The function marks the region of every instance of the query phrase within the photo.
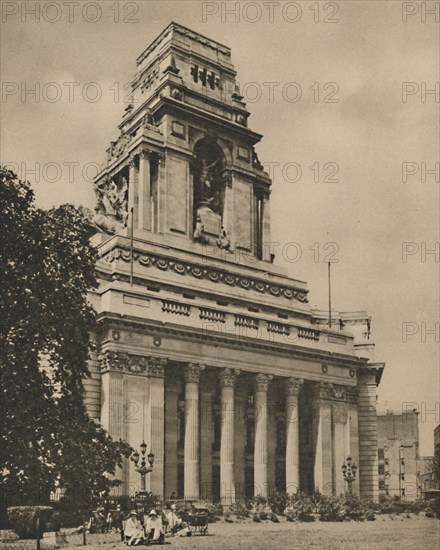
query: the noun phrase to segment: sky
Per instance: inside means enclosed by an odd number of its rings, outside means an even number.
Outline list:
[[[333,2],[201,2],[197,1],[77,2],[1,2],[1,59],[2,81],[0,158],[34,186],[37,204],[46,208],[68,202],[94,207],[92,180],[105,157],[105,150],[119,134],[117,127],[127,103],[128,85],[136,71],[136,58],[172,20],[229,46],[242,92],[250,112],[249,127],[265,136],[257,148],[259,158],[273,177],[271,200],[272,242],[278,242],[276,262],[295,278],[308,282],[311,307],[327,308],[327,260],[332,260],[332,300],[335,311],[367,310],[372,317],[372,337],[376,344],[376,360],[387,363],[378,392],[378,410],[420,410],[421,455],[433,453],[433,428],[440,423],[439,384],[439,175],[439,16],[425,12],[421,2],[343,1]],[[428,12],[436,4],[427,1]]]

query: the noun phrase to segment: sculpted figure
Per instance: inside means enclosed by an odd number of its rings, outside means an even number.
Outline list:
[[[227,236],[226,231],[223,225],[221,225],[221,226],[218,239],[216,241],[217,245],[220,249],[224,249],[229,251],[231,246],[231,242],[229,238]]]

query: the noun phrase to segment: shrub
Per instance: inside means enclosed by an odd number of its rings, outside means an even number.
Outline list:
[[[249,508],[245,505],[243,503],[237,502],[233,504],[232,504],[230,508],[231,513],[235,515],[238,518],[245,518],[249,517],[250,513]]]
[[[233,523],[232,515],[230,511],[231,510],[226,509],[224,512],[224,518],[225,522],[229,523]]]
[[[207,502],[205,506],[208,511],[208,521],[210,522],[214,522],[218,520],[218,518],[223,516],[224,512],[222,505],[218,503],[215,504]]]
[[[20,539],[36,539],[37,536],[42,537],[46,527],[46,522],[48,522],[52,516],[53,510],[51,507],[43,506],[18,506],[7,508],[8,518],[13,529]],[[37,533],[37,517],[40,521],[39,526],[39,533]]]
[[[310,498],[302,493],[299,493],[290,498],[290,502],[285,510],[286,512],[286,519],[289,521],[294,521],[296,520],[306,522],[311,522],[315,520],[314,512],[315,508],[314,504]]]
[[[344,521],[346,508],[345,505],[344,498],[339,497],[332,495],[329,496],[325,495],[320,495],[320,497],[316,504],[316,511],[319,515],[321,521]]]
[[[270,515],[270,520],[275,523],[279,523],[279,519],[277,515],[276,514],[272,512]]]
[[[283,514],[287,505],[289,501],[289,496],[286,492],[274,491],[267,499],[272,511],[277,514]]]
[[[357,495],[351,494],[347,494],[344,498],[345,515],[346,519],[354,520],[358,521],[362,521],[367,518],[367,514],[370,520],[375,519],[374,515],[374,511],[363,503]]]

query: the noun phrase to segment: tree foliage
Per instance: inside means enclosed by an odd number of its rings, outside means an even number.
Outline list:
[[[0,308],[1,328],[1,425],[3,442],[0,453],[3,497],[9,502],[14,495],[26,495],[26,500],[36,502],[44,498],[57,484],[74,492],[76,499],[87,500],[108,489],[113,482],[108,477],[131,451],[126,443],[113,441],[103,428],[88,416],[84,404],[83,378],[89,376],[87,361],[91,344],[90,335],[95,328],[95,314],[87,299],[87,291],[97,287],[95,270],[96,252],[90,244],[90,229],[83,211],[67,204],[47,211],[35,207],[33,192],[28,183],[19,181],[14,173],[0,167],[1,235],[1,269],[2,275]]]

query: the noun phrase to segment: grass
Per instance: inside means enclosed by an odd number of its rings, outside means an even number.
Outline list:
[[[286,523],[274,524],[268,521],[257,524],[246,522],[227,523],[219,522],[209,526],[210,536],[202,536],[167,538],[167,545],[162,548],[181,550],[239,550],[244,549],[257,550],[438,550],[440,539],[440,521],[423,517],[413,517],[409,519],[399,516],[379,516],[376,521],[370,522],[316,523]],[[107,544],[88,544],[83,550],[122,550],[127,547],[110,539]],[[0,543],[0,550],[33,550],[35,545],[23,547],[19,541],[8,546]],[[42,550],[53,548],[47,539],[43,539]],[[82,548],[80,546],[68,546],[66,550]]]

